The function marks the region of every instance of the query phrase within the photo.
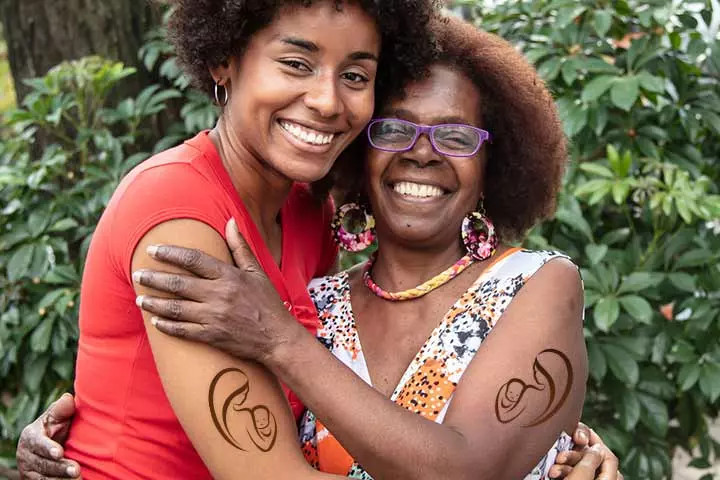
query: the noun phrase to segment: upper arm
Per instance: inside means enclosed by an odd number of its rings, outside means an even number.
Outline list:
[[[218,479],[245,478],[301,478],[314,473],[303,458],[298,447],[296,427],[289,407],[277,380],[264,368],[258,364],[234,358],[203,344],[193,343],[162,334],[149,323],[150,314],[143,312],[147,333],[161,381],[175,413],[195,448],[214,477]],[[174,220],[157,225],[143,237],[135,249],[132,259],[132,272],[145,267],[161,271],[172,271],[177,269],[153,260],[146,252],[147,246],[155,244],[171,244],[200,249],[228,263],[232,262],[230,253],[222,237],[208,225],[194,220]],[[138,294],[165,295],[136,284],[135,289]]]
[[[587,356],[582,329],[583,295],[579,273],[572,263],[563,259],[556,259],[542,267],[517,294],[496,326],[480,347],[457,388],[443,424],[464,435],[469,452],[474,452],[471,469],[496,478],[517,479],[528,473],[547,452],[563,431],[572,432],[579,419],[584,399],[587,374]]]

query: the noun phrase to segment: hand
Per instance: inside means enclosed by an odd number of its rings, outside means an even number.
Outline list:
[[[619,470],[617,457],[613,453],[603,442],[596,432],[580,422],[573,435],[575,446],[573,450],[559,453],[554,464],[549,473],[549,478],[564,478],[568,480],[625,480]]]
[[[46,411],[37,419],[23,429],[19,441],[16,454],[18,469],[22,478],[33,480],[39,479],[74,478],[80,478],[80,468],[77,463],[63,458],[63,448],[61,444],[65,442],[67,438],[72,418],[75,411],[75,405],[73,396],[66,393],[48,407]]]
[[[138,296],[137,303],[140,308],[155,315],[151,321],[156,328],[165,334],[210,345],[234,356],[266,363],[277,347],[293,338],[300,326],[292,317],[246,243],[238,231],[235,221],[231,219],[226,226],[226,236],[236,267],[221,261],[199,250],[165,245],[149,247],[148,254],[154,259],[180,268],[196,275],[194,276],[159,272],[151,270],[140,270],[133,273],[133,280],[140,284],[172,295],[181,299],[172,299],[149,296]]]

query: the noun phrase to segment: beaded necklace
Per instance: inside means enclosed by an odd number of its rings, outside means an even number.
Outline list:
[[[372,280],[370,272],[377,256],[375,252],[366,263],[363,270],[363,278],[365,286],[371,290],[375,295],[386,300],[395,301],[412,300],[423,296],[445,284],[457,276],[474,263],[475,259],[469,254],[464,256],[449,268],[432,278],[414,288],[398,292],[387,292],[380,287]]]

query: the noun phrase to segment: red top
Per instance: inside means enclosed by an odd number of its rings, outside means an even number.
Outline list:
[[[329,229],[333,206],[330,200],[323,205],[315,200],[304,185],[295,184],[281,213],[283,244],[281,269],[276,263],[236,192],[206,131],[181,145],[159,154],[144,162],[127,175],[116,190],[95,231],[86,261],[81,294],[80,317],[80,335],[75,384],[77,410],[66,449],[68,457],[80,461],[85,479],[101,478],[210,479],[210,474],[179,423],[164,392],[153,358],[140,310],[135,305],[135,294],[131,280],[131,261],[136,245],[147,232],[160,223],[179,218],[194,219],[208,224],[224,237],[225,224],[232,216],[236,219],[239,229],[283,300],[289,302],[297,319],[314,334],[317,323],[316,311],[306,289],[309,279],[326,274],[333,264],[337,253]],[[301,414],[303,406],[290,391],[289,399],[296,418]]]

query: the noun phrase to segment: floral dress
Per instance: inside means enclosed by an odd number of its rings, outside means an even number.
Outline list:
[[[496,259],[455,303],[445,315],[408,367],[391,396],[390,400],[407,409],[437,423],[442,423],[457,385],[481,344],[498,321],[509,304],[528,279],[542,266],[552,259],[565,256],[555,252],[512,249]],[[322,325],[317,334],[320,341],[339,359],[367,383],[372,386],[352,312],[348,274],[342,273],[313,280],[308,288],[317,308]],[[312,412],[307,411],[300,423],[300,439],[303,452],[309,463],[318,470],[359,479],[372,480],[371,476],[351,457]],[[545,480],[549,469],[554,463],[558,452],[571,449],[571,438],[563,432],[547,453],[523,480]]]

